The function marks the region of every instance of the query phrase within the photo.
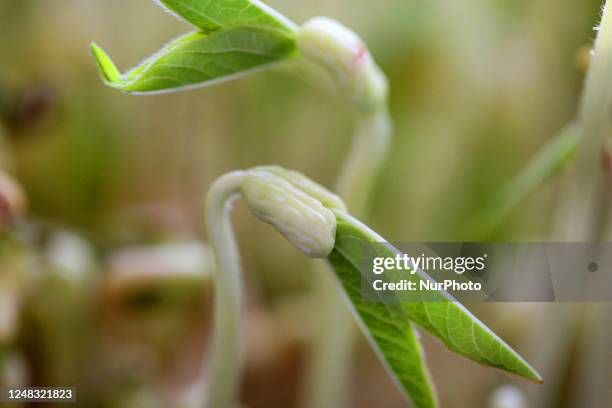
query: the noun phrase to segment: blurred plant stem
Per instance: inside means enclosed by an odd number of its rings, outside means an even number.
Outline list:
[[[578,131],[576,123],[571,123],[564,128],[536,154],[529,164],[525,167],[493,196],[486,205],[471,221],[464,236],[469,240],[480,241],[485,241],[491,238],[492,234],[498,229],[516,207],[530,196],[538,188],[549,179],[560,171],[569,160],[574,156],[578,142]]]
[[[610,114],[612,107],[612,9],[607,1],[603,8],[602,17],[594,47],[594,52],[584,86],[580,110],[578,117],[579,140],[576,173],[568,192],[567,201],[568,205],[564,219],[561,233],[563,240],[578,241],[589,241],[601,239],[605,233],[605,220],[609,212],[609,196],[610,180],[602,163],[605,143],[610,135]]]
[[[43,362],[39,379],[43,385],[48,386],[62,384],[78,386],[90,344],[92,331],[90,316],[93,314],[93,291],[95,287],[96,270],[92,247],[82,238],[71,232],[61,231],[53,233],[45,249],[43,266],[44,274],[29,300],[28,309],[30,318],[31,330],[39,341],[35,342],[34,354]]]
[[[364,216],[368,211],[372,190],[379,172],[387,156],[391,136],[392,126],[391,119],[385,106],[374,112],[358,115],[357,119],[357,127],[349,154],[340,175],[336,189],[347,205],[356,216]]]
[[[27,291],[33,279],[33,275],[29,269],[32,258],[31,254],[21,246],[12,242],[8,238],[0,237],[0,346],[13,344],[19,334],[21,323],[21,314],[27,295]]]
[[[579,318],[582,307],[579,303],[544,303],[537,305],[533,319],[528,320],[528,327],[524,330],[529,333],[533,333],[532,337],[524,339],[526,348],[531,348],[530,353],[534,366],[538,367],[542,376],[546,381],[546,387],[544,391],[533,388],[529,389],[531,406],[538,407],[553,407],[559,403],[557,399],[564,385],[563,380],[566,368],[564,366],[572,354],[572,347],[576,340],[574,335],[579,326]],[[539,339],[534,343],[533,338]]]
[[[27,306],[28,295],[32,285],[37,279],[36,274],[32,267],[35,261],[35,256],[28,247],[0,233],[0,386],[22,387],[27,386],[30,379],[30,368],[20,342],[24,329],[22,317]],[[25,406],[25,403],[17,402],[13,404],[6,404],[7,408],[15,408]]]
[[[210,362],[207,372],[207,386],[198,388],[205,393],[202,400],[206,401],[205,408],[232,407],[237,406],[236,396],[238,392],[243,358],[242,345],[242,327],[243,289],[239,253],[231,225],[230,212],[232,199],[238,194],[246,173],[241,171],[237,171],[222,176],[211,186],[205,202],[205,219],[206,229],[216,262],[214,285],[213,326],[213,334],[211,350],[209,354]]]
[[[612,304],[607,302],[585,304],[584,312],[580,320],[583,326],[581,332],[584,336],[584,341],[580,347],[585,356],[578,364],[575,388],[577,392],[572,395],[573,406],[596,407],[603,407],[610,403],[612,395],[610,365],[612,361],[612,351],[610,347],[612,343]]]
[[[0,386],[22,387],[27,385],[28,375],[27,363],[21,351],[13,344],[19,331],[21,313],[24,306],[27,289],[33,278],[29,265],[30,255],[18,246],[12,243],[4,231],[15,219],[24,213],[27,201],[25,194],[20,185],[9,175],[5,171],[13,167],[12,158],[12,152],[4,128],[0,122]],[[13,408],[22,407],[24,403],[6,403],[7,408]]]
[[[577,124],[578,139],[576,171],[566,188],[561,207],[559,208],[555,236],[562,241],[588,242],[608,238],[610,191],[610,175],[606,173],[605,158],[605,147],[610,134],[610,113],[612,109],[612,26],[612,9],[607,1],[604,7],[592,58],[586,77]],[[534,393],[532,401],[537,406],[546,406],[558,403],[558,394],[564,383],[564,370],[560,364],[571,354],[575,338],[569,337],[584,319],[588,320],[597,309],[592,309],[596,304],[547,304],[532,324],[532,328],[541,332],[533,354],[541,360],[539,366],[546,379],[550,391],[546,393]],[[578,377],[582,383],[577,385],[580,391],[575,402],[582,406],[598,406],[595,400],[602,398],[599,394],[601,365],[605,360],[599,342],[609,338],[609,310],[602,308],[599,323],[588,327],[586,339],[592,343],[586,352],[588,363],[581,365],[582,373]]]

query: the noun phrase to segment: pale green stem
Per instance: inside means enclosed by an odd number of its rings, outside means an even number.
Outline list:
[[[352,214],[358,217],[364,217],[368,210],[371,192],[381,168],[387,156],[391,136],[392,124],[386,108],[381,108],[373,113],[361,114],[357,119],[358,123],[351,150],[339,177],[336,191],[346,203]]]
[[[610,115],[612,107],[612,35],[612,11],[607,3],[603,9],[602,19],[594,49],[594,53],[587,76],[583,92],[579,116],[579,140],[576,174],[564,200],[565,207],[560,209],[558,238],[571,241],[584,241],[597,239],[602,235],[609,199],[601,159],[605,142],[610,133]],[[562,336],[573,331],[584,316],[577,304],[561,313],[558,305],[549,305],[558,307],[546,309],[541,317],[533,324],[537,327],[546,324],[546,336],[553,340],[556,334]],[[546,358],[542,362],[543,374],[552,391],[544,395],[539,394],[533,399],[537,403],[545,403],[555,398],[553,391],[562,387],[562,382],[556,362],[561,361],[570,351],[571,344],[566,341],[556,345],[552,351],[547,349],[543,354]],[[535,355],[540,355],[540,350],[535,350]],[[589,403],[582,399],[580,403]]]
[[[582,357],[574,369],[577,374],[575,387],[576,391],[569,402],[575,402],[572,406],[595,407],[602,407],[609,406],[612,393],[610,386],[610,363],[612,363],[612,352],[610,346],[612,339],[612,327],[609,323],[612,319],[612,303],[606,302],[593,302],[585,305],[580,322],[581,333],[584,337],[584,343],[579,351]]]
[[[598,239],[602,235],[601,227],[608,208],[606,179],[601,161],[604,144],[610,133],[610,115],[612,111],[612,11],[607,3],[603,9],[603,13],[598,35],[595,42],[594,53],[586,79],[579,116],[580,130],[580,141],[577,157],[577,170],[569,202],[569,212],[563,234],[564,239],[583,241]]]
[[[355,332],[353,317],[338,290],[337,282],[332,279],[327,267],[317,263],[317,274],[319,278],[321,298],[320,303],[320,315],[323,319],[320,333],[316,336],[312,355],[307,368],[304,394],[302,404],[302,408],[333,408],[349,406],[347,389],[349,385]],[[357,128],[351,150],[340,175],[336,191],[344,200],[352,214],[361,218],[365,215],[374,183],[387,154],[391,135],[392,124],[386,108],[381,108],[375,112],[364,114],[359,114]]]
[[[578,133],[576,124],[571,123],[541,149],[527,166],[523,169],[495,195],[470,223],[465,235],[469,240],[482,241],[491,238],[491,234],[503,223],[515,208],[541,186],[545,182],[563,168],[566,163],[572,158],[576,150],[578,142]]]
[[[216,262],[214,285],[213,337],[207,374],[208,382],[205,408],[235,407],[238,403],[237,398],[243,361],[242,326],[243,290],[239,253],[232,229],[230,217],[231,201],[238,193],[246,172],[236,171],[223,176],[212,185],[205,202],[205,220],[207,232]]]

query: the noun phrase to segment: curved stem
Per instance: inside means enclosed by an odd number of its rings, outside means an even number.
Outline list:
[[[320,294],[321,315],[324,319],[314,343],[312,355],[307,372],[302,407],[307,408],[330,408],[349,406],[347,389],[350,381],[351,357],[355,336],[355,325],[351,314],[337,288],[337,283],[329,273],[327,266],[323,264],[317,264],[317,272]],[[357,118],[358,124],[352,147],[338,180],[336,191],[346,203],[352,214],[358,217],[363,217],[368,209],[370,195],[378,173],[387,155],[391,134],[392,124],[386,108],[381,109]]]
[[[391,135],[392,123],[386,108],[382,108],[374,112],[357,118],[358,124],[351,150],[339,177],[336,190],[356,217],[362,217],[367,213],[372,189],[381,167],[387,155]]]
[[[240,380],[240,372],[243,364],[242,353],[242,318],[243,296],[240,261],[237,246],[231,226],[230,213],[232,198],[237,195],[246,173],[241,171],[236,171],[223,176],[212,185],[205,202],[205,220],[206,228],[216,261],[214,291],[213,334],[209,366],[207,371],[208,383],[205,408],[233,407],[237,405],[237,396]]]

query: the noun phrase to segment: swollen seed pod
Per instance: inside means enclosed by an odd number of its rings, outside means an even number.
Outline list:
[[[377,109],[385,104],[388,93],[388,80],[374,61],[367,48],[358,35],[335,20],[323,17],[315,17],[304,24],[298,32],[297,39],[298,47],[302,55],[325,68],[342,90],[347,93],[357,107],[367,110]]]
[[[335,243],[336,219],[331,210],[327,208],[317,199],[297,188],[287,180],[271,172],[260,169],[253,169],[245,178],[241,187],[242,194],[249,208],[257,218],[274,226],[289,242],[306,255],[315,258],[323,258],[329,255],[333,249]]]
[[[252,171],[259,172],[265,172],[273,174],[282,178],[289,182],[295,187],[310,196],[320,201],[327,208],[345,211],[347,210],[346,206],[340,197],[330,192],[329,190],[300,173],[296,171],[286,169],[280,166],[270,165],[268,166],[260,166],[252,169]]]

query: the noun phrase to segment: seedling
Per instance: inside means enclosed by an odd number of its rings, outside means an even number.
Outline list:
[[[300,174],[277,167],[260,167],[245,171],[232,172],[218,179],[211,188],[206,203],[206,224],[219,271],[215,304],[215,338],[213,348],[209,407],[230,406],[237,387],[240,350],[239,341],[240,325],[240,269],[236,245],[231,231],[229,214],[230,202],[237,195],[242,196],[254,215],[275,227],[299,250],[310,257],[327,259],[341,284],[355,316],[395,382],[417,407],[436,407],[436,397],[423,361],[421,346],[413,330],[413,322],[439,339],[452,351],[483,364],[497,367],[536,382],[542,382],[537,372],[513,350],[473,315],[444,291],[438,291],[426,301],[412,302],[368,302],[363,300],[361,292],[361,279],[369,279],[370,271],[362,267],[363,245],[386,242],[381,236],[347,213],[344,205],[339,198]],[[378,255],[393,258],[400,252],[390,245],[385,245]],[[412,277],[415,282],[431,279],[422,270]]]
[[[206,226],[217,264],[215,283],[214,328],[205,405],[210,408],[236,407],[241,367],[242,288],[239,256],[232,232],[229,214],[230,204],[234,196],[242,196],[254,215],[277,228],[298,250],[312,258],[327,258],[344,291],[354,315],[399,389],[418,407],[435,407],[437,402],[413,324],[417,324],[438,338],[453,351],[481,363],[500,368],[536,382],[542,381],[536,371],[513,350],[467,310],[443,291],[436,292],[434,301],[401,303],[363,302],[359,283],[366,272],[359,267],[362,245],[383,242],[383,238],[348,213],[343,200],[299,173],[276,167],[260,167],[249,170],[233,172],[219,178],[211,188],[206,201]],[[292,60],[307,61],[327,72],[358,118],[357,139],[339,181],[338,191],[354,215],[363,216],[374,179],[386,154],[391,125],[386,109],[387,81],[363,43],[355,33],[331,19],[317,17],[300,27],[275,11],[255,0],[160,0],[166,8],[196,27],[196,31],[174,40],[134,69],[122,74],[101,48],[93,43],[92,50],[106,85],[124,92],[146,94],[165,92],[213,84]],[[387,244],[380,255],[394,257],[399,251]],[[417,280],[431,279],[420,271],[413,278]]]

